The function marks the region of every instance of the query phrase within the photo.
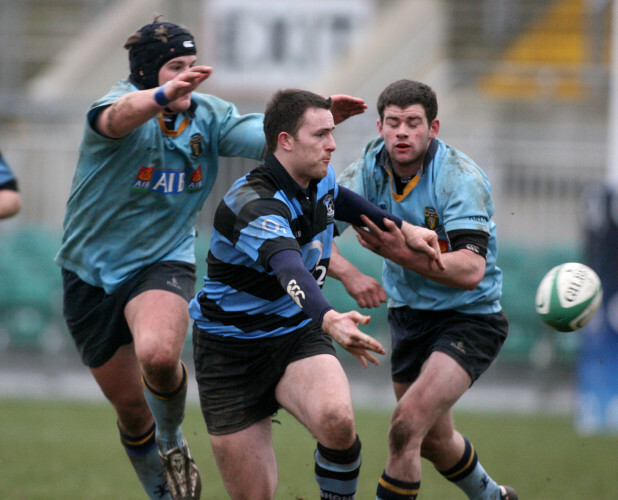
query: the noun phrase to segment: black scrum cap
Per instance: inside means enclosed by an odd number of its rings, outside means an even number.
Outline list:
[[[154,88],[158,86],[158,74],[161,67],[168,61],[177,57],[197,54],[193,35],[184,27],[168,22],[154,22],[144,26],[128,39],[124,47],[129,50],[130,73],[129,80],[140,89]]]

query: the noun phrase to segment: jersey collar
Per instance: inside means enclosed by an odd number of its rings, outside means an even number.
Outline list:
[[[177,128],[173,130],[168,129],[164,121],[163,117],[163,113],[161,113],[157,116],[157,120],[159,124],[161,130],[163,134],[169,137],[177,137],[184,131],[191,121],[195,116],[195,111],[198,105],[196,101],[192,99],[190,107],[182,114],[183,118],[181,122]],[[176,120],[176,116],[174,119]]]
[[[438,141],[435,137],[431,142],[424,157],[423,163],[417,174],[414,175],[404,188],[403,193],[398,194],[394,186],[395,183],[394,174],[388,153],[384,144],[378,152],[376,158],[376,164],[383,168],[390,178],[391,193],[395,201],[399,202],[406,198],[410,192],[414,189],[422,177],[429,164],[433,161],[439,145]]]

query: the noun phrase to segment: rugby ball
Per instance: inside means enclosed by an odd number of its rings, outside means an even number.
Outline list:
[[[580,263],[569,262],[561,264],[551,269],[542,279],[537,289],[535,305],[537,312],[545,323],[555,330],[562,332],[571,332],[579,329],[589,322],[599,308],[602,301],[602,287],[598,275],[589,267]]]

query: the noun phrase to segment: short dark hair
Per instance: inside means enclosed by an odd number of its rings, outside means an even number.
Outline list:
[[[264,130],[267,147],[273,153],[277,147],[278,137],[281,132],[286,132],[295,137],[302,123],[302,119],[306,110],[310,108],[330,109],[332,104],[332,100],[309,91],[297,89],[287,89],[277,91],[271,98],[266,108],[264,118]]]
[[[410,105],[419,104],[424,108],[429,125],[437,117],[438,109],[437,96],[431,87],[421,82],[403,79],[392,83],[385,88],[380,95],[377,102],[377,108],[381,122],[383,121],[385,108],[390,105],[394,105],[404,109]]]

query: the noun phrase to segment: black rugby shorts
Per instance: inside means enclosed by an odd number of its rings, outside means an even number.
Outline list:
[[[217,335],[206,332],[193,325],[193,342],[194,362],[199,392],[200,404],[209,434],[214,435],[230,434],[244,429],[276,413],[280,407],[275,397],[276,387],[283,375],[287,366],[294,361],[321,354],[329,354],[336,355],[331,338],[312,321],[306,326],[291,333],[275,337],[252,339],[242,339]]]
[[[122,283],[118,290],[108,295],[103,288],[93,286],[83,281],[73,272],[62,268],[63,288],[63,311],[66,323],[80,354],[83,363],[91,368],[99,367],[109,360],[121,346],[132,343],[133,339],[124,315],[125,306],[134,297],[147,290],[166,290],[177,294],[189,301],[195,293],[195,265],[176,261],[162,261],[150,265]]]
[[[392,381],[400,383],[411,383],[418,377],[423,364],[432,352],[439,351],[448,355],[460,364],[469,375],[473,384],[490,365],[497,356],[508,334],[508,320],[503,311],[491,314],[466,314],[451,310],[441,311],[425,311],[415,310],[408,307],[389,308],[388,318],[391,329],[392,350],[391,359]]]

